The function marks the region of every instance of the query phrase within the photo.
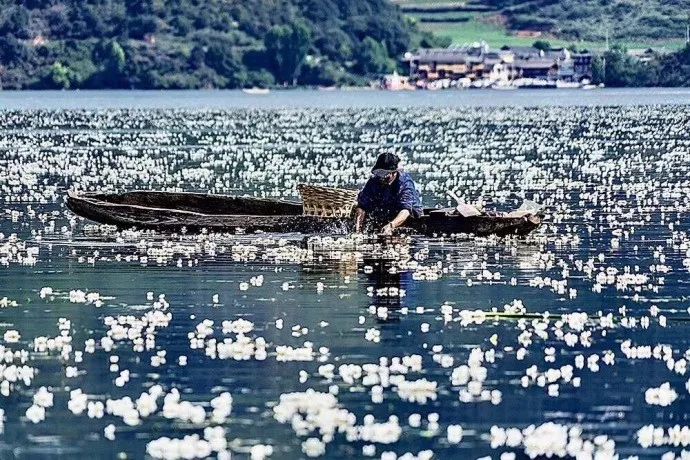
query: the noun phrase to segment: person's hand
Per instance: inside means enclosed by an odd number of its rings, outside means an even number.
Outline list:
[[[393,226],[389,223],[384,226],[381,231],[381,234],[384,235],[388,236],[393,234]]]

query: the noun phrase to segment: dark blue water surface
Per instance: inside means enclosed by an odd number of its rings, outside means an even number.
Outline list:
[[[688,236],[690,150],[688,93],[681,90],[596,91],[586,92],[459,92],[396,94],[373,92],[282,92],[265,96],[217,92],[149,93],[3,93],[0,98],[0,182],[2,209],[0,232],[0,330],[4,354],[0,386],[3,415],[0,458],[193,458],[209,446],[200,440],[216,439],[210,457],[259,458],[272,449],[271,458],[401,456],[408,452],[423,458],[521,458],[532,455],[589,458],[659,458],[669,450],[679,457],[687,439],[661,432],[649,447],[645,426],[682,429],[688,422],[689,296],[690,240]],[[384,150],[400,153],[428,205],[450,205],[445,192],[452,189],[469,201],[484,200],[488,209],[510,211],[527,198],[545,206],[545,224],[525,238],[425,237],[404,235],[387,242],[372,236],[277,234],[181,235],[112,230],[74,216],[63,204],[66,190],[191,190],[297,199],[298,182],[360,188],[376,155]],[[127,397],[134,401],[146,392],[160,394],[149,412],[134,404],[135,420],[113,409]],[[230,415],[214,419],[211,401],[226,391],[233,397]],[[334,393],[342,418],[339,431],[327,434],[334,412],[325,394]],[[223,340],[247,343],[228,357],[212,353]],[[299,403],[291,420],[278,420],[289,392]],[[174,402],[174,392],[203,411],[202,420],[190,420],[193,409]],[[380,365],[369,378],[353,376],[351,366]],[[252,325],[239,335],[226,322],[243,319]],[[57,338],[62,345],[42,352],[41,337]],[[306,347],[299,362],[281,346]],[[192,453],[160,438],[185,438]],[[26,366],[27,382],[17,381],[14,365]],[[463,427],[461,441],[447,434],[450,425]],[[93,408],[79,411],[77,388]],[[474,310],[486,313],[481,321],[462,322]],[[512,429],[512,442],[501,436],[501,429]],[[561,315],[586,312],[582,321]],[[149,319],[155,314],[170,320],[154,324]],[[110,328],[117,320],[134,330]],[[215,439],[205,428],[220,427]],[[392,366],[395,357],[410,366]]]

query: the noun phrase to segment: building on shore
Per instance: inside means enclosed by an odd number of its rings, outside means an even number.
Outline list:
[[[416,89],[410,82],[410,78],[408,76],[400,75],[396,72],[392,74],[386,75],[382,77],[380,84],[381,88],[393,91],[405,90]]]
[[[481,43],[468,46],[437,49],[421,49],[413,53],[406,53],[404,60],[409,65],[409,81],[418,87],[429,88],[456,86],[461,87],[519,86],[556,87],[557,83],[574,85],[591,81],[592,75],[592,56],[588,53],[574,53],[564,48],[543,50],[532,47],[505,47],[499,50],[491,50],[487,44]]]

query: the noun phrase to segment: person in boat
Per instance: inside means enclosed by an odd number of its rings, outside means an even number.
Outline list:
[[[363,230],[366,221],[367,227],[380,228],[383,235],[391,235],[395,229],[404,224],[409,218],[419,218],[423,214],[421,198],[409,173],[405,172],[399,166],[400,160],[397,155],[390,153],[380,154],[372,170],[372,176],[358,195],[355,222],[355,229],[358,233]]]

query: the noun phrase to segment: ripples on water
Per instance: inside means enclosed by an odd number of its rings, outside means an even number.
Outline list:
[[[491,109],[193,110],[8,111],[0,113],[0,185],[4,198],[0,245],[0,330],[5,348],[0,400],[4,418],[0,458],[128,456],[201,454],[245,456],[287,458],[321,454],[331,457],[434,452],[441,459],[584,453],[605,458],[636,456],[658,458],[669,450],[679,456],[690,437],[679,432],[675,446],[665,431],[654,438],[643,426],[687,426],[688,294],[688,161],[690,108],[646,107]],[[297,182],[361,187],[375,156],[385,150],[403,153],[428,205],[447,205],[445,190],[452,189],[472,200],[483,197],[491,209],[508,210],[527,197],[547,205],[547,224],[525,239],[478,239],[465,236],[426,239],[406,237],[384,244],[374,238],[309,238],[302,235],[162,235],[97,227],[74,216],[63,205],[64,190],[166,189],[294,197]],[[193,436],[182,447],[158,438]],[[283,395],[310,389],[322,394]],[[339,425],[327,428],[340,408]],[[583,311],[587,316],[560,316]]]

